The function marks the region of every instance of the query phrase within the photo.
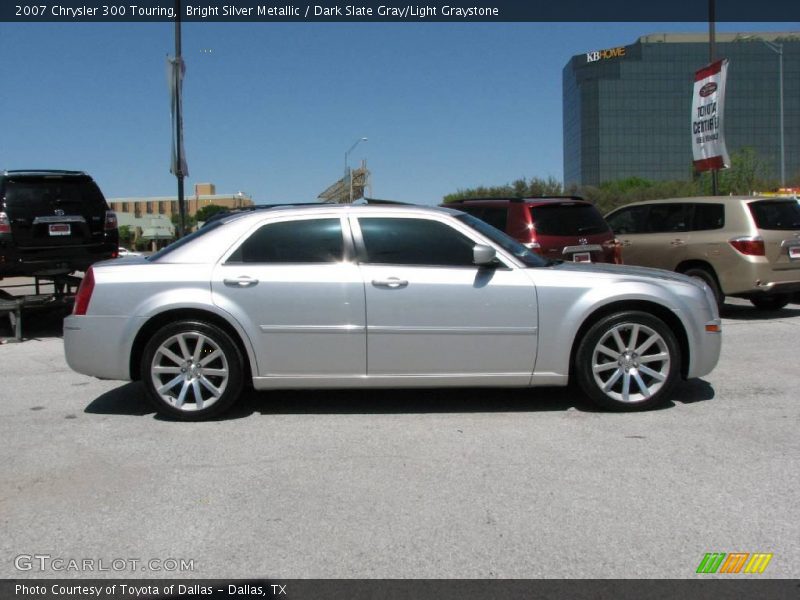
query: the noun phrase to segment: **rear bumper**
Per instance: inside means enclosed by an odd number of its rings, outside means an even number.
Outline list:
[[[63,274],[75,271],[84,271],[91,265],[97,262],[113,258],[118,250],[118,245],[114,243],[104,243],[85,246],[67,246],[47,248],[21,248],[8,245],[0,246],[0,276],[12,276],[16,275],[27,276]]]
[[[767,296],[781,294],[792,294],[800,292],[800,279],[793,281],[774,281],[762,283],[752,290],[745,292],[730,294],[731,296],[747,298],[762,296]]]
[[[65,318],[63,332],[65,357],[68,365],[77,372],[102,379],[121,380],[130,380],[130,356],[135,334],[143,319],[128,317],[79,316],[72,315]]]

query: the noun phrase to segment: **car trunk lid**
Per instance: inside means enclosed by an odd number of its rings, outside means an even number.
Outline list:
[[[759,231],[759,236],[763,239],[766,256],[773,270],[800,270],[800,202],[793,199],[770,199],[756,201],[749,203],[749,209],[755,224]]]
[[[548,258],[581,262],[614,262],[614,235],[598,210],[594,206],[584,203],[567,201],[530,207],[534,226],[536,241],[540,247],[537,252]]]

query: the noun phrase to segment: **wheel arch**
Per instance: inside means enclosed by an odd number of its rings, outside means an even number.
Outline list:
[[[687,259],[676,266],[675,271],[682,274],[691,269],[703,269],[713,276],[718,286],[720,286],[720,283],[718,275],[712,264],[707,261],[698,259]]]
[[[134,340],[130,354],[129,369],[131,380],[136,381],[140,379],[140,365],[145,347],[150,338],[161,328],[169,323],[184,320],[195,320],[212,324],[226,332],[231,338],[241,353],[244,360],[244,382],[252,381],[253,357],[239,331],[230,322],[220,315],[210,311],[194,308],[178,308],[168,310],[154,315],[139,329]]]
[[[675,334],[681,353],[680,373],[682,378],[687,378],[690,361],[689,339],[684,324],[676,314],[662,305],[644,300],[629,300],[610,303],[599,308],[585,318],[574,337],[570,353],[570,362],[569,366],[570,380],[574,380],[574,374],[575,364],[578,347],[590,328],[596,323],[605,317],[614,313],[633,310],[648,313],[662,320],[671,330]]]

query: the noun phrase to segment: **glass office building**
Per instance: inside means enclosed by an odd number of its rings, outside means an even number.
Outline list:
[[[655,180],[686,180],[692,177],[690,115],[694,73],[709,63],[708,37],[696,34],[655,34],[641,37],[632,45],[587,52],[573,57],[563,70],[564,185],[597,185],[603,182],[633,177]],[[724,118],[725,141],[730,154],[743,147],[751,147],[767,168],[766,177],[780,181],[780,109],[778,44],[783,52],[785,167],[787,184],[800,178],[800,32],[717,34],[716,57],[729,59]]]

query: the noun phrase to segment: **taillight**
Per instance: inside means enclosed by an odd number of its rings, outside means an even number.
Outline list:
[[[766,256],[765,245],[763,238],[758,236],[754,237],[741,237],[730,240],[730,243],[736,250],[745,255],[758,256]]]
[[[114,211],[105,211],[105,219],[104,228],[106,231],[113,230],[118,228],[118,222],[116,214]]]
[[[623,264],[622,255],[622,244],[619,239],[615,238],[602,243],[603,248],[607,251],[610,250],[612,251],[613,260],[613,264]]]
[[[85,315],[92,295],[95,283],[93,272],[93,268],[89,267],[84,276],[79,286],[75,299],[73,310],[73,315]]]
[[[4,212],[0,212],[0,233],[11,233],[10,222],[6,213]]]

